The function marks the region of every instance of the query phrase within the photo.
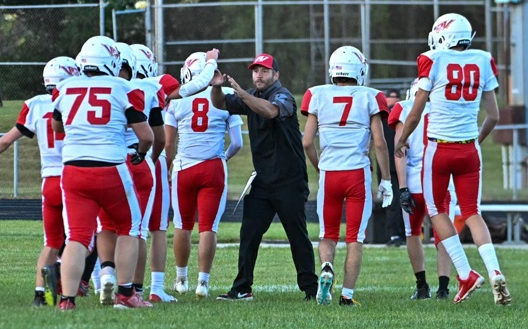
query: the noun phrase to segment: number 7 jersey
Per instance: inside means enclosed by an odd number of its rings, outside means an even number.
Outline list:
[[[434,50],[423,53],[417,59],[418,66],[419,88],[430,92],[429,98],[431,103],[427,132],[427,137],[452,141],[456,141],[473,139],[478,137],[478,128],[477,117],[483,92],[491,91],[498,87],[497,76],[498,72],[493,58],[490,53],[480,50],[469,50],[459,51],[447,49],[448,50]]]
[[[371,137],[370,124],[372,116],[379,113],[388,114],[388,109],[385,96],[380,90],[362,86],[350,86],[323,85],[313,87],[307,90],[302,100],[301,111],[304,115],[312,114],[317,116],[321,154],[319,164],[319,169],[327,171],[350,170],[364,168],[370,165],[369,152],[369,145]]]

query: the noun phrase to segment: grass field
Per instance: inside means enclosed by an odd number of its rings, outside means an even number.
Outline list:
[[[39,154],[36,139],[21,138],[19,145],[19,197],[40,197],[40,189],[41,183]],[[511,200],[513,191],[502,189],[502,171],[501,146],[493,143],[491,136],[482,144],[484,163],[484,169],[483,200]],[[228,198],[232,200],[238,198],[245,185],[247,180],[253,169],[248,135],[244,135],[244,147],[228,164],[229,183]],[[0,155],[0,198],[13,197],[13,147]],[[4,107],[0,108],[0,133],[9,131],[15,123],[22,105],[22,101],[4,101]],[[311,164],[307,164],[310,189],[310,199],[315,200],[318,187],[318,176]],[[519,192],[519,200],[528,200],[528,190],[524,189]],[[305,117],[299,114],[300,126],[304,131]],[[377,179],[373,178],[373,187],[377,188]],[[247,126],[243,125],[243,130],[247,130]],[[300,104],[300,98],[297,103]]]
[[[305,302],[295,283],[295,273],[288,248],[261,248],[255,272],[254,302],[219,302],[214,300],[215,296],[228,290],[235,275],[238,247],[219,248],[211,275],[211,297],[205,300],[197,300],[193,294],[177,295],[179,302],[175,304],[157,304],[151,309],[121,311],[99,305],[96,296],[77,299],[78,308],[75,312],[63,313],[51,307],[36,309],[29,306],[33,298],[35,262],[42,244],[41,223],[37,221],[0,221],[0,288],[3,294],[0,300],[0,328],[207,328],[388,328],[528,328],[526,312],[528,308],[528,278],[525,274],[527,267],[528,249],[497,249],[503,272],[507,275],[513,298],[512,306],[506,308],[494,305],[491,289],[488,282],[465,303],[456,305],[449,301],[441,302],[434,299],[414,302],[409,299],[413,291],[414,277],[404,248],[365,247],[362,271],[356,289],[355,297],[362,306],[350,308],[341,307],[334,302],[331,306],[319,306],[314,302]],[[222,223],[219,232],[219,242],[232,241],[238,234],[238,224]],[[434,247],[425,247],[429,282],[436,290]],[[471,263],[476,270],[484,274],[485,269],[474,246],[466,248]],[[173,256],[169,253],[165,286],[168,291],[174,278]],[[265,239],[284,240],[285,236],[278,224],[273,224]],[[345,250],[341,248],[337,251],[336,264],[336,275],[339,283],[342,279],[342,267]],[[196,276],[196,246],[193,245],[190,267],[191,286]],[[316,235],[317,226],[310,225],[310,236]],[[450,290],[455,291],[455,280],[453,275]],[[147,293],[151,274],[147,274]]]

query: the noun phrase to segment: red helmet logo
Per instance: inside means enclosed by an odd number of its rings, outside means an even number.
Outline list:
[[[450,19],[452,20],[444,21],[435,26],[434,31],[437,32],[437,33],[442,31],[449,27],[452,22],[454,22],[454,19]]]

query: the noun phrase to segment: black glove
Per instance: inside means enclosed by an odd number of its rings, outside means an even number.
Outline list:
[[[135,152],[131,157],[131,162],[133,165],[137,165],[144,161],[146,154],[145,152]]]
[[[413,214],[412,208],[416,206],[416,205],[411,193],[408,188],[401,188],[400,191],[400,200],[401,206],[405,212],[410,213],[408,214]]]

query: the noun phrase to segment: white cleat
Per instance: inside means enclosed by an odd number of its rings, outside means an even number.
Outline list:
[[[495,270],[495,274],[490,278],[490,282],[492,286],[492,292],[493,290],[495,304],[500,305],[509,306],[511,303],[511,296],[509,291],[507,287],[506,281],[504,275],[499,271]]]
[[[100,303],[103,305],[114,305],[115,298],[116,278],[112,275],[107,275],[109,274],[101,276],[101,281],[102,289],[100,295]]]
[[[177,277],[173,284],[173,290],[179,292],[177,293],[183,294],[187,293],[189,290],[188,286],[188,282],[187,278],[183,277]]]
[[[203,299],[208,297],[208,283],[202,280],[198,282],[198,285],[195,292],[198,299]]]
[[[162,291],[155,292],[151,292],[151,293],[149,297],[149,301],[152,303],[157,303],[161,302],[166,303],[171,303],[178,302],[178,300],[173,296],[166,293],[162,290]]]

